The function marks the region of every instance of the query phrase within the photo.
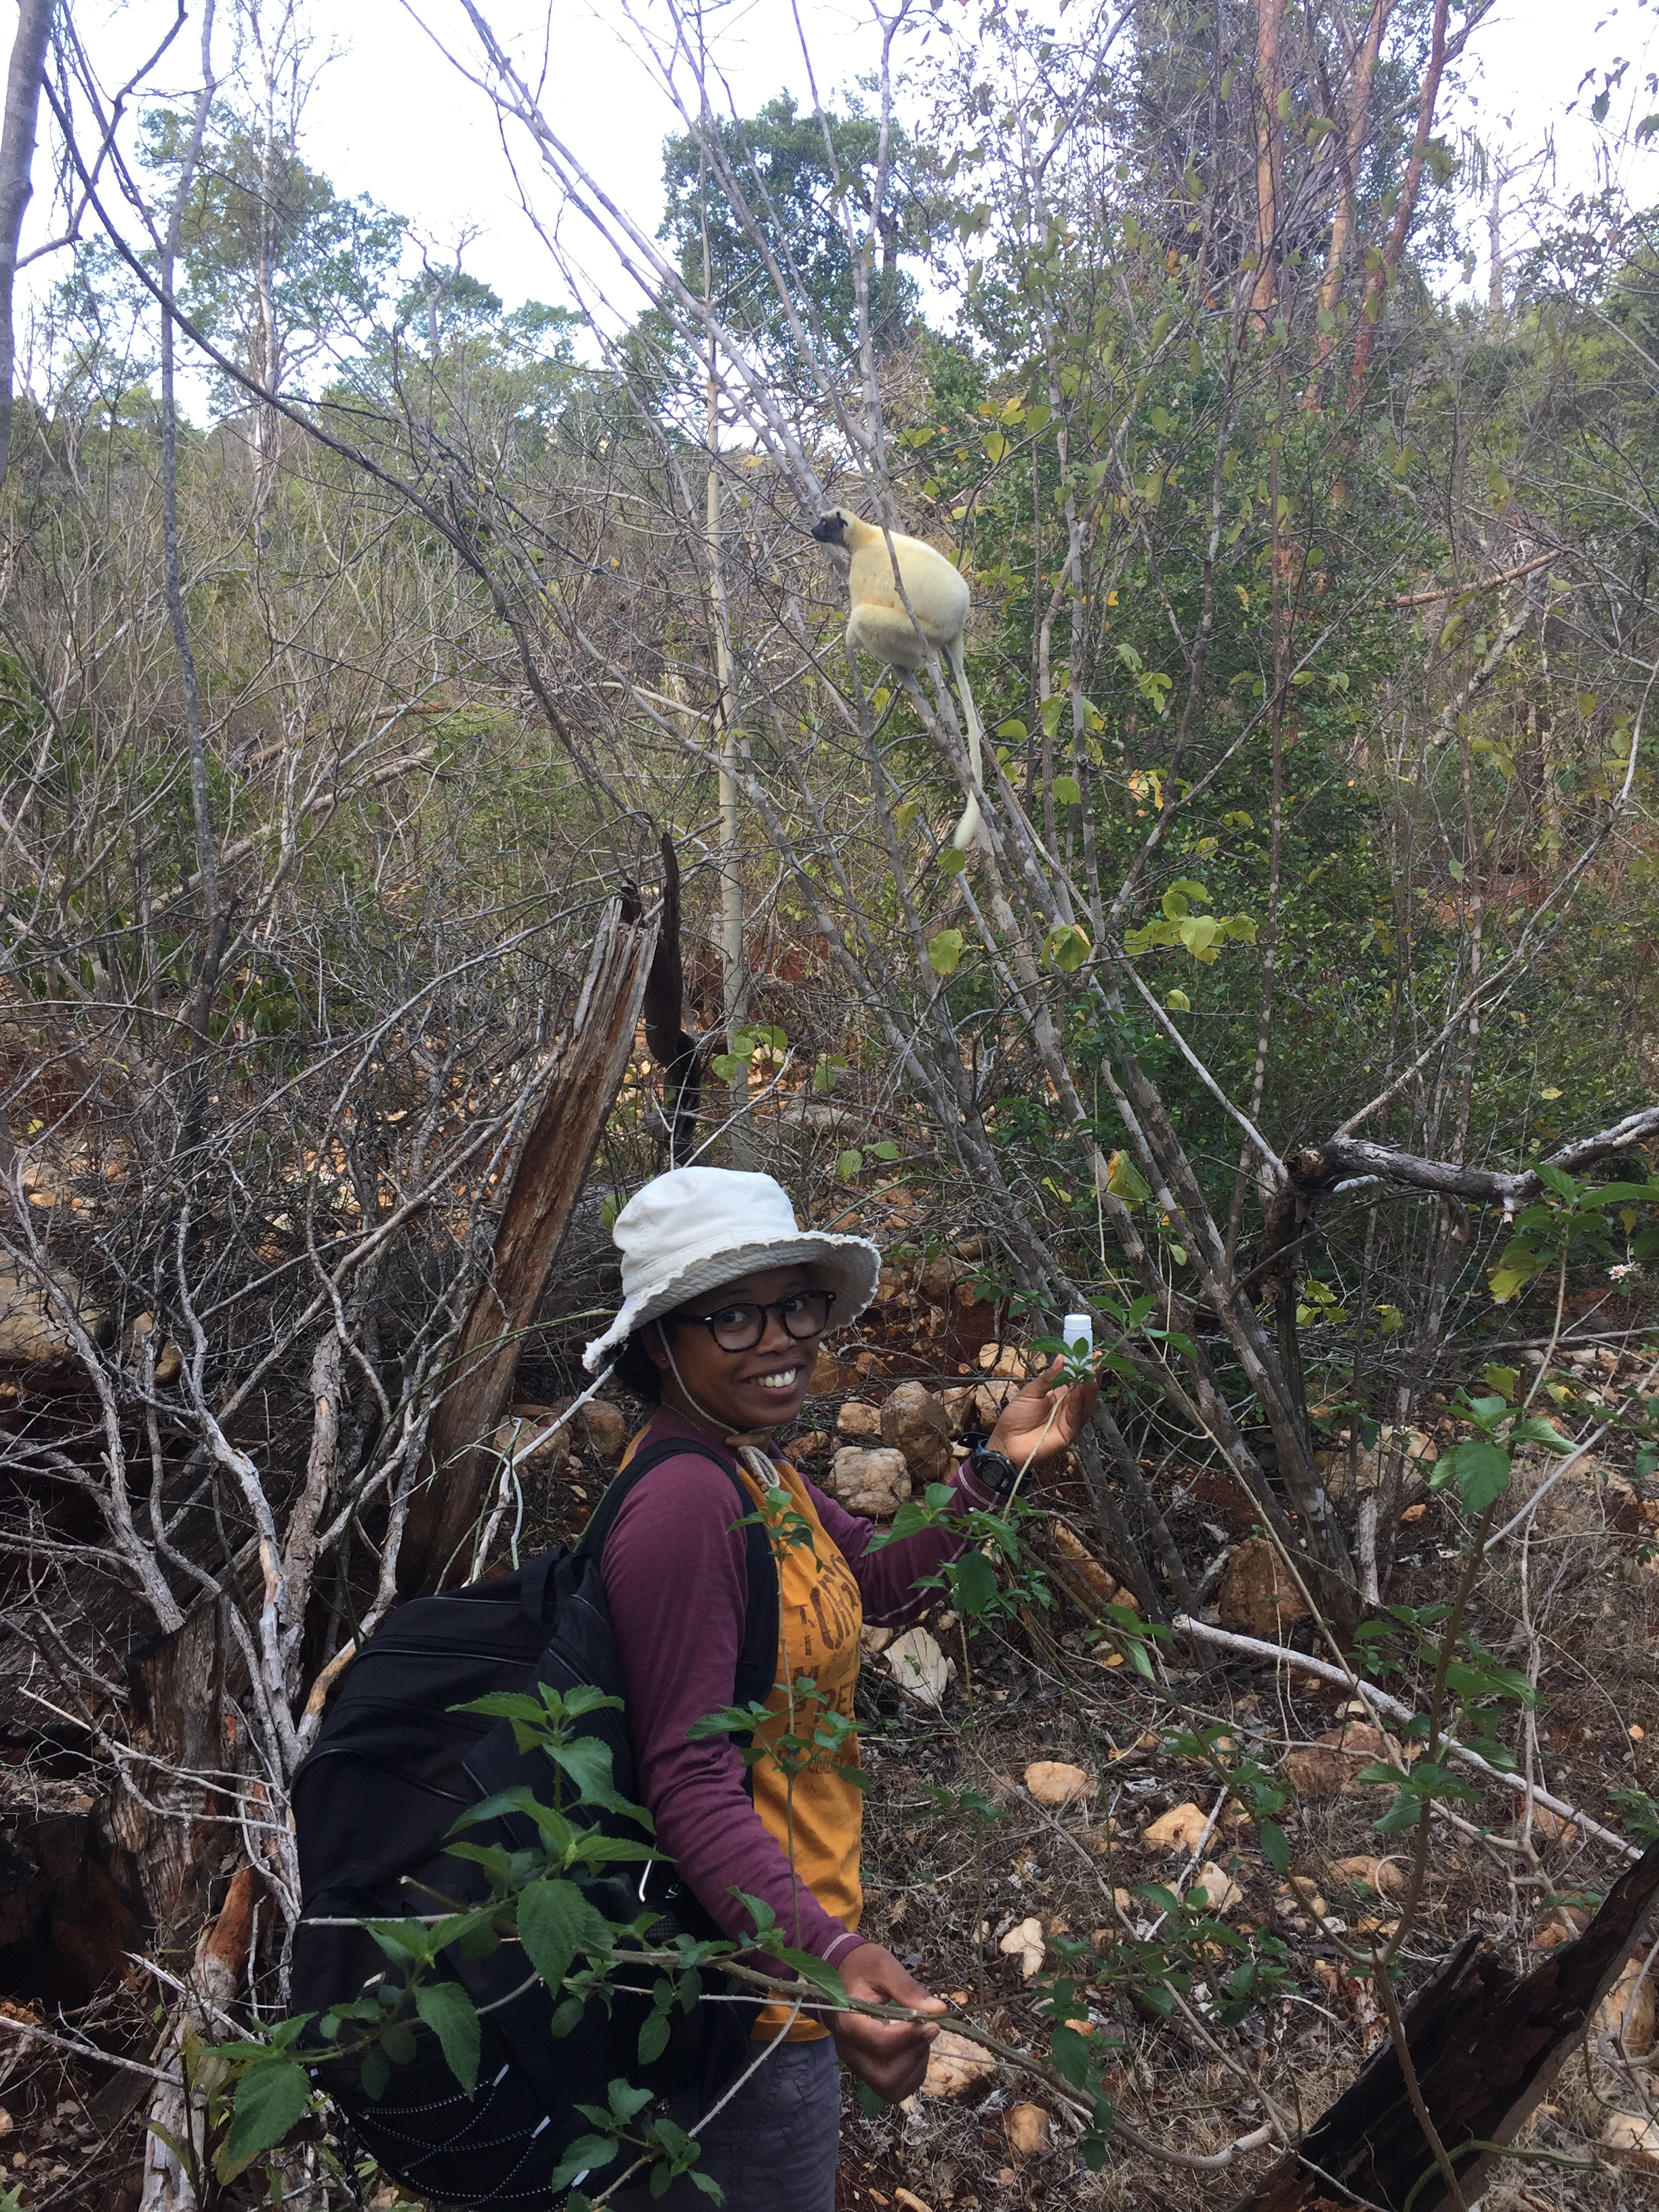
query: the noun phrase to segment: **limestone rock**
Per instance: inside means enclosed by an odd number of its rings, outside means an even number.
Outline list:
[[[975,1389],[971,1425],[989,1433],[994,1428],[1006,1406],[1017,1393],[1020,1386],[1015,1380],[994,1380],[981,1383]]]
[[[1398,1896],[1403,1894],[1407,1885],[1405,1873],[1400,1863],[1394,1859],[1364,1856],[1344,1857],[1333,1864],[1332,1872],[1337,1877],[1374,1890],[1378,1895]]]
[[[1639,2058],[1649,2053],[1654,2047],[1656,2022],[1655,1992],[1652,1979],[1643,1972],[1646,1949],[1627,1961],[1618,1979],[1595,2012],[1591,2027],[1592,2048],[1595,2038],[1606,2035],[1618,2046],[1622,2037],[1622,2048],[1628,2057]]]
[[[129,1368],[137,1368],[157,1326],[155,1313],[147,1310],[139,1314],[125,1332],[123,1342],[124,1362]],[[164,1387],[176,1380],[182,1370],[182,1353],[176,1341],[167,1340],[155,1349],[154,1379],[157,1386]]]
[[[884,1444],[903,1454],[913,1483],[918,1487],[945,1480],[952,1469],[950,1424],[940,1400],[918,1381],[901,1382],[889,1395],[879,1413],[879,1431]]]
[[[1553,1909],[1534,1938],[1534,1950],[1544,1951],[1575,1939],[1588,1926],[1589,1914],[1582,1909],[1559,1904]]]
[[[1534,1803],[1532,1811],[1532,1825],[1535,1832],[1559,1840],[1570,1845],[1578,1841],[1579,1831],[1577,1824],[1565,1818],[1548,1807]]]
[[[1141,1842],[1147,1850],[1160,1853],[1183,1850],[1190,1856],[1198,1850],[1207,1829],[1207,1816],[1195,1802],[1187,1802],[1174,1808],[1151,1823],[1142,1832]]]
[[[927,2073],[920,2093],[927,2097],[962,2099],[995,2074],[995,2063],[981,2046],[948,2030],[942,2030],[930,2046]]]
[[[1282,1769],[1297,1795],[1310,1798],[1342,1794],[1362,1786],[1357,1778],[1364,1767],[1376,1761],[1407,1764],[1407,1755],[1399,1743],[1370,1725],[1351,1723],[1319,1738],[1315,1745],[1287,1753]]]
[[[1045,1945],[1041,1920],[1033,1915],[1017,1923],[1000,1939],[998,1948],[1002,1954],[1019,1957],[1023,1978],[1029,1981],[1040,1969],[1043,1961]]]
[[[1010,2146],[1018,2159],[1023,2160],[1046,2153],[1051,2147],[1051,2119],[1045,2108],[1029,2102],[1014,2106],[1005,2116],[1004,2125]]]
[[[1117,1582],[1115,1577],[1097,1559],[1079,1537],[1063,1521],[1051,1521],[1048,1532],[1056,1549],[1071,1570],[1097,1599],[1105,1604],[1135,1609],[1137,1602],[1133,1593]]]
[[[847,1438],[875,1439],[883,1434],[882,1415],[877,1408],[857,1400],[850,1400],[841,1407],[836,1417],[836,1426],[837,1434]]]
[[[908,1472],[902,1455],[896,1450],[848,1446],[836,1451],[825,1486],[850,1512],[875,1519],[890,1518],[911,1495]]]
[[[1194,1896],[1202,1893],[1211,1911],[1217,1915],[1224,1915],[1243,1902],[1243,1892],[1224,1869],[1216,1863],[1209,1862],[1201,1867],[1192,1885]]]
[[[951,1437],[960,1437],[968,1430],[977,1425],[975,1404],[978,1386],[971,1382],[946,1391],[943,1395],[943,1407]]]
[[[978,1353],[978,1364],[981,1370],[998,1378],[1023,1382],[1031,1371],[1026,1355],[1016,1345],[992,1342],[981,1346]]]
[[[494,1449],[506,1458],[529,1446],[565,1408],[564,1405],[526,1403],[512,1407],[507,1418],[495,1431],[491,1440]],[[568,1423],[519,1463],[521,1473],[556,1471],[568,1466],[574,1444],[573,1424]]]
[[[76,1358],[73,1338],[65,1322],[34,1271],[19,1262],[0,1261],[0,1363],[38,1368],[71,1366]],[[74,1278],[62,1269],[52,1269],[52,1279],[80,1317],[84,1329],[97,1342],[106,1330],[105,1318],[83,1304],[82,1290]]]
[[[1316,1881],[1306,1875],[1292,1875],[1282,1887],[1280,1893],[1294,1896],[1316,1919],[1322,1920],[1328,1917],[1329,1909]]]
[[[901,1689],[921,1703],[938,1709],[957,1671],[953,1662],[945,1657],[935,1638],[926,1630],[919,1627],[908,1630],[889,1644],[884,1655],[889,1668]]]
[[[954,1289],[968,1272],[967,1263],[951,1257],[942,1257],[933,1261],[922,1269],[918,1280],[919,1291],[930,1302],[942,1306],[951,1304]]]
[[[829,1435],[823,1431],[811,1431],[790,1440],[785,1448],[786,1455],[792,1463],[814,1459],[820,1455],[830,1441]]]
[[[1226,1565],[1217,1594],[1218,1617],[1222,1626],[1267,1640],[1282,1641],[1287,1627],[1308,1617],[1308,1611],[1271,1540],[1258,1537],[1237,1547]]]
[[[613,1463],[619,1461],[629,1440],[629,1425],[621,1409],[605,1401],[595,1399],[581,1410],[576,1419],[586,1432],[586,1441],[601,1459]]]
[[[1086,1771],[1079,1766],[1061,1762],[1042,1760],[1029,1765],[1024,1771],[1024,1784],[1032,1798],[1041,1804],[1057,1807],[1078,1802],[1090,1795],[1092,1787]]]
[[[1659,2170],[1659,2124],[1639,2114],[1615,2113],[1608,2117],[1600,2140],[1607,2148],[1621,2154],[1629,2164],[1650,2170]]]

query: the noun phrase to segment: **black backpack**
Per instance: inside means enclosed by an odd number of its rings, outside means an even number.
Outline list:
[[[402,1605],[356,1657],[316,1745],[296,1772],[292,1790],[302,1905],[291,1959],[293,2009],[315,2013],[356,1996],[385,1969],[384,1954],[362,1929],[310,1924],[325,1918],[401,1917],[430,1906],[401,1881],[409,1875],[463,1903],[488,1894],[481,1869],[445,1855],[446,1838],[459,1814],[499,1791],[526,1784],[544,1796],[551,1773],[540,1753],[518,1753],[509,1725],[453,1709],[492,1692],[592,1684],[620,1697],[623,1669],[599,1574],[603,1543],[625,1498],[655,1465],[691,1450],[716,1462],[730,1474],[745,1519],[754,1509],[732,1462],[715,1450],[677,1439],[641,1452],[611,1483],[576,1547],[540,1555],[514,1573]],[[483,2055],[476,2091],[463,2093],[428,2029],[416,2027],[413,2060],[395,2066],[380,2097],[366,2093],[356,2057],[320,2064],[313,2073],[361,2146],[393,2179],[446,2205],[544,2209],[554,2202],[549,2179],[571,2142],[591,2128],[574,2106],[606,2103],[606,2084],[619,2075],[659,2096],[695,2086],[712,2099],[743,2063],[757,2006],[727,2001],[675,2012],[668,2047],[647,2065],[638,2061],[638,2031],[652,2008],[647,1996],[596,2000],[565,2037],[550,2033],[556,1996],[538,1981],[525,1990],[523,1952],[503,1945],[483,1960],[445,1960],[482,2014]],[[779,1583],[765,1529],[754,1521],[744,1528],[749,1600],[732,1702],[764,1701],[776,1678]],[[653,1936],[720,1933],[669,1864],[653,1863],[636,1883],[623,1874],[586,1885],[599,1911],[625,1924],[654,1907],[661,1917]],[[634,1797],[634,1765],[623,1712],[593,1713],[580,1726],[610,1746],[617,1795]],[[516,1815],[465,1831],[469,1839],[520,1850],[534,1840],[531,1822]]]

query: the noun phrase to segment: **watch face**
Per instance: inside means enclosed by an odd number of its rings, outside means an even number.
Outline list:
[[[977,1474],[994,1489],[1007,1488],[1016,1478],[1018,1471],[1012,1462],[1003,1454],[988,1449],[975,1455],[972,1464]]]

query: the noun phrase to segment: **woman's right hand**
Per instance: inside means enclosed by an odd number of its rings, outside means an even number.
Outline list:
[[[843,2063],[888,2104],[899,2102],[919,2087],[926,2074],[929,2046],[939,2028],[919,2021],[887,2021],[854,2012],[831,2015],[832,2033]],[[879,1945],[865,1942],[839,1961],[838,1970],[849,1996],[871,2002],[896,2002],[915,2009],[943,2013],[945,2004],[915,1980],[892,1954]]]

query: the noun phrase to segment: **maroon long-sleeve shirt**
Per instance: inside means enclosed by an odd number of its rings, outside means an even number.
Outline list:
[[[730,1736],[690,1741],[689,1730],[698,1719],[731,1705],[748,1595],[743,1516],[731,1475],[705,1456],[712,1439],[689,1419],[665,1409],[656,1413],[639,1443],[641,1449],[679,1436],[703,1448],[653,1467],[623,1502],[605,1544],[601,1575],[623,1660],[628,1724],[635,1753],[638,1790],[656,1824],[656,1839],[724,1935],[735,1939],[752,1933],[752,1920],[732,1893],[738,1889],[763,1899],[802,1948],[833,1963],[861,1939],[823,1908],[797,1877],[747,1795],[742,1759]],[[824,1529],[853,1570],[868,1625],[899,1626],[921,1613],[935,1593],[914,1586],[962,1551],[960,1536],[931,1529],[864,1556],[876,1524],[854,1515],[809,1481],[806,1486]],[[991,1507],[996,1499],[962,1464],[952,1483],[963,1507]]]

